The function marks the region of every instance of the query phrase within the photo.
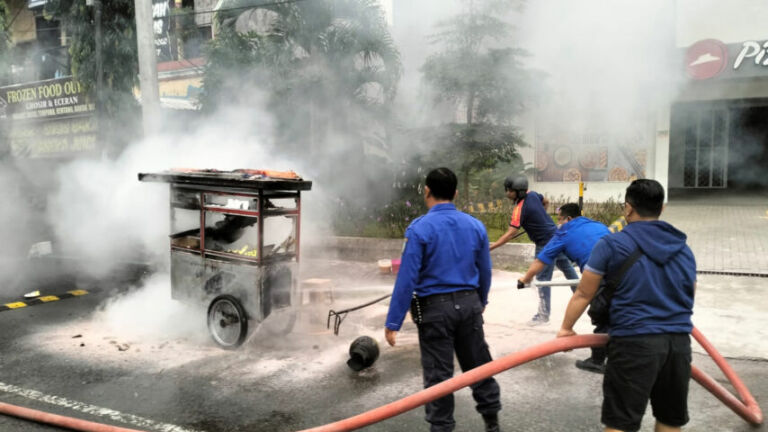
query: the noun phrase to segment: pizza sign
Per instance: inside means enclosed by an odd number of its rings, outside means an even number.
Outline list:
[[[756,41],[743,41],[742,47],[733,65],[733,69],[739,69],[745,59],[749,59],[753,61],[755,65],[764,66],[768,66],[768,57],[766,57],[766,49],[768,49],[768,41],[762,44]]]
[[[728,60],[728,51],[727,46],[718,40],[712,39],[707,39],[694,43],[688,50],[685,57],[686,71],[691,78],[698,80],[705,80],[719,75],[726,67]]]
[[[723,79],[732,78],[763,77],[768,75],[768,40],[764,41],[751,40],[727,45],[717,39],[707,39],[696,42],[685,51],[685,68],[688,76],[695,80],[707,80],[713,78]]]

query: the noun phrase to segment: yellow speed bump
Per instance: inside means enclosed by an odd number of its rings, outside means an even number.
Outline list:
[[[8,310],[18,309],[40,304],[49,303],[68,298],[77,297],[88,294],[88,291],[84,290],[72,290],[65,293],[57,295],[50,295],[40,296],[30,300],[8,303],[0,305],[0,312]]]

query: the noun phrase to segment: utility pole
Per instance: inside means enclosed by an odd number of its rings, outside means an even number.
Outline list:
[[[97,105],[97,109],[100,110],[103,108],[103,71],[102,48],[102,5],[101,0],[93,0],[95,27],[95,51],[96,69]]]
[[[104,141],[105,134],[103,133],[105,126],[104,118],[103,87],[103,64],[102,49],[103,45],[102,38],[102,5],[101,0],[86,0],[86,6],[93,7],[95,29],[94,35],[96,73],[96,88],[95,112],[94,114],[97,125],[97,140],[103,151],[108,153],[111,149]]]
[[[138,49],[140,86],[142,105],[142,116],[145,135],[149,135],[159,130],[159,98],[156,51],[154,38],[153,19],[153,5],[152,0],[134,0],[136,20],[136,28]]]

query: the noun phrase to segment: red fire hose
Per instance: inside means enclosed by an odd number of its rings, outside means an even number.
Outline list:
[[[300,432],[339,432],[355,430],[384,420],[406,412],[479,381],[524,363],[559,352],[580,348],[603,346],[607,341],[607,335],[590,334],[555,339],[508,355],[399,400],[352,417]],[[694,328],[692,334],[719,367],[738,393],[740,400],[704,372],[692,365],[691,375],[694,379],[745,420],[754,425],[760,425],[763,421],[762,411],[752,395],[724,358],[701,333],[698,329]],[[7,404],[0,402],[0,414],[8,415],[79,431],[92,432],[142,432],[135,430],[106,425]]]
[[[580,348],[603,346],[607,341],[607,335],[592,334],[553,339],[547,342],[524,349],[493,361],[433,386],[401,399],[349,418],[300,432],[341,432],[355,430],[384,420],[406,412],[477,382],[524,363],[559,352]],[[692,377],[726,405],[748,422],[757,426],[763,422],[762,412],[752,396],[726,361],[703,336],[695,327],[691,334],[703,347],[734,386],[742,400],[740,401],[727,390],[698,368],[692,365]]]
[[[350,431],[370,425],[400,414],[452,393],[460,389],[516,366],[551,354],[576,348],[603,346],[607,340],[607,335],[590,334],[554,339],[544,343],[527,348],[500,358],[406,397],[358,415],[332,423],[306,430],[301,432],[335,432]]]
[[[143,432],[134,429],[130,429],[92,422],[64,416],[49,413],[37,410],[21,407],[0,402],[0,414],[3,414],[37,422],[69,429],[77,431],[92,432]]]
[[[691,372],[693,378],[701,385],[742,418],[753,425],[760,425],[763,421],[763,414],[758,404],[747,388],[725,359],[703,335],[698,329],[694,327],[692,333],[695,340],[702,346],[732,385],[738,394],[740,400],[712,378],[694,366]]]

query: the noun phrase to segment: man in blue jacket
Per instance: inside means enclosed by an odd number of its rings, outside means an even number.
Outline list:
[[[656,432],[678,431],[688,422],[687,399],[691,368],[690,333],[692,329],[691,317],[694,301],[696,266],[694,257],[686,242],[686,235],[667,223],[659,220],[664,200],[664,189],[656,180],[640,179],[632,182],[626,190],[624,216],[629,224],[621,232],[603,237],[596,245],[588,261],[580,283],[568,305],[558,337],[574,336],[573,326],[595,294],[604,275],[613,272],[639,249],[640,257],[626,272],[616,288],[610,304],[610,314],[608,356],[603,384],[602,422],[606,431],[638,431],[649,399],[656,419]]]
[[[448,168],[438,168],[427,174],[424,194],[429,213],[414,220],[405,232],[406,241],[386,321],[385,337],[390,346],[396,345],[396,336],[409,309],[417,325],[423,372],[424,388],[429,387],[451,378],[454,371],[454,352],[463,372],[492,361],[484,336],[482,314],[487,303],[491,279],[491,264],[488,238],[484,225],[476,219],[456,209],[452,202],[456,194],[457,178]],[[499,432],[497,413],[501,408],[499,386],[492,377],[471,385],[477,411],[484,417],[487,432]],[[453,415],[454,399],[452,394],[426,404],[426,417],[432,432],[452,431],[456,426]]]
[[[560,227],[552,238],[536,257],[524,276],[519,279],[520,287],[530,283],[535,275],[539,273],[547,266],[551,266],[562,252],[571,260],[577,263],[581,271],[584,272],[585,266],[596,243],[602,238],[610,233],[607,227],[601,223],[582,216],[578,203],[568,203],[558,208],[558,223]],[[600,373],[604,372],[604,363],[606,355],[604,347],[596,347],[591,349],[591,356],[584,360],[576,360],[576,367],[588,371]],[[594,333],[607,333],[607,322],[602,322],[593,318],[592,323],[595,327]],[[591,317],[595,306],[591,306],[589,311]]]
[[[528,236],[535,244],[535,257],[551,239],[557,228],[546,210],[547,200],[540,194],[534,191],[528,191],[528,181],[525,176],[521,175],[516,177],[508,177],[504,184],[506,197],[515,203],[508,229],[497,241],[490,245],[491,251],[515,237],[520,228],[524,229]],[[551,290],[549,286],[537,287],[539,296],[539,307],[537,312],[527,324],[531,326],[545,325],[549,322],[551,299]],[[564,255],[560,253],[555,260],[553,265],[547,265],[537,274],[537,281],[547,281],[551,280],[553,269],[555,265],[562,271],[567,279],[577,279],[578,277],[571,263]]]

